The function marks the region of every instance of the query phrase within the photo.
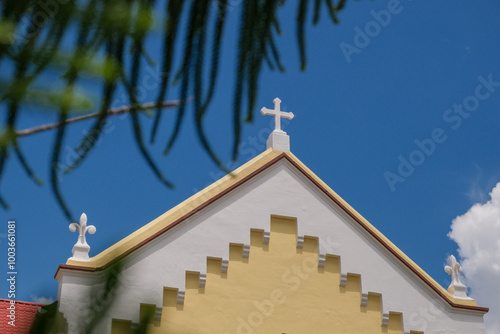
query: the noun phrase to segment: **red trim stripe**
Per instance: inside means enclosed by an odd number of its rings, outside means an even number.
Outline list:
[[[129,249],[113,261],[118,261],[161,235],[216,201],[244,183],[284,158],[292,164],[296,168],[324,193],[349,215],[353,219],[358,223],[372,236],[379,242],[421,279],[435,291],[439,295],[449,303],[452,307],[473,310],[488,313],[489,308],[467,305],[458,304],[449,299],[441,290],[436,287],[410,263],[395,250],[383,239],[360,219],[347,207],[335,197],[312,176],[290,157],[284,153],[281,154],[231,186],[201,204],[197,207],[146,239]],[[94,268],[64,264],[60,264],[56,272],[54,277],[56,277],[61,269],[65,269],[91,272],[100,271],[106,269],[111,263],[105,265],[100,267]]]

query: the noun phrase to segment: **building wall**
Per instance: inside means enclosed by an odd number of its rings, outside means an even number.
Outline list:
[[[179,225],[133,253],[127,258],[116,300],[101,321],[98,333],[109,333],[111,329],[111,319],[120,319],[138,323],[140,319],[139,303],[148,304],[163,310],[165,287],[179,292],[177,300],[186,290],[185,305],[178,299],[175,308],[186,308],[193,296],[186,278],[186,270],[201,275],[207,273],[207,289],[210,281],[217,282],[210,274],[211,262],[207,263],[207,256],[228,261],[231,255],[229,244],[251,245],[250,229],[269,231],[271,215],[297,218],[298,230],[294,243],[296,248],[298,237],[318,237],[318,253],[330,263],[334,257],[340,258],[339,267],[340,277],[347,277],[347,283],[359,274],[361,297],[357,291],[358,316],[364,314],[359,305],[366,295],[371,306],[376,295],[381,299],[381,312],[385,321],[390,320],[392,312],[401,313],[403,331],[423,331],[431,333],[484,333],[482,313],[453,308],[442,298],[369,234],[287,161],[281,160]],[[70,332],[81,327],[78,323],[88,319],[73,311],[85,301],[92,306],[89,297],[96,284],[94,274],[81,274],[77,273],[62,273],[60,279],[60,308],[70,323]],[[242,264],[230,260],[227,276],[244,269],[232,270]],[[316,275],[323,278],[330,275],[335,282],[334,271]],[[252,261],[252,256],[258,258],[258,250],[254,250],[248,261]],[[97,313],[102,312],[91,308],[91,312]],[[223,278],[222,282],[228,282],[230,278]],[[266,295],[258,295],[261,301]],[[378,314],[378,326],[382,321]],[[234,322],[228,330],[234,330]],[[242,309],[243,314],[250,309]],[[343,296],[350,296],[346,291]]]
[[[271,224],[271,236],[269,245],[263,244],[263,236],[261,232],[252,232],[249,258],[243,257],[243,245],[231,245],[229,253],[229,264],[227,273],[221,273],[221,261],[216,259],[208,259],[206,287],[199,289],[199,276],[191,272],[186,275],[186,291],[184,304],[180,306],[177,302],[177,291],[168,288],[164,290],[161,322],[150,323],[148,333],[296,333],[378,333],[401,334],[401,315],[396,313],[390,315],[388,326],[382,328],[381,295],[369,295],[367,305],[360,307],[360,276],[350,275],[344,287],[340,287],[339,258],[327,257],[324,268],[318,268],[318,255],[317,240],[307,238],[302,249],[297,249],[296,244],[297,236],[295,220],[274,218]],[[122,321],[114,321],[112,334],[129,333],[131,329]]]

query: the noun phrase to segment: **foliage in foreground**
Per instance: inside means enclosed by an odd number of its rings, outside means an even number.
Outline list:
[[[106,268],[101,281],[95,284],[88,295],[82,299],[82,304],[78,306],[72,311],[79,315],[78,333],[85,334],[90,334],[95,333],[100,322],[112,320],[107,318],[109,311],[116,299],[116,294],[120,285],[124,262],[123,260],[118,260]],[[68,332],[68,325],[64,314],[60,313],[58,307],[58,301],[42,307],[37,313],[28,334],[63,334]],[[154,309],[150,309],[142,314],[139,324],[131,327],[131,334],[146,334],[149,328],[154,321]],[[140,304],[136,305],[139,309]]]
[[[179,105],[176,111],[175,122],[166,129],[173,129],[164,145],[164,154],[168,153],[176,141],[186,113],[186,100],[192,95],[197,135],[207,153],[221,168],[226,169],[206,137],[203,120],[215,91],[219,69],[221,48],[228,14],[240,14],[233,101],[233,128],[232,157],[236,160],[243,121],[252,121],[254,106],[257,96],[259,76],[265,63],[270,69],[284,70],[275,40],[281,31],[277,13],[286,0],[167,0],[158,2],[154,0],[5,0],[0,3],[0,68],[0,103],[6,114],[0,130],[0,181],[8,159],[15,155],[29,178],[41,185],[41,181],[35,174],[21,148],[20,139],[23,134],[16,126],[26,104],[57,110],[58,120],[57,132],[50,159],[50,184],[56,198],[68,219],[75,222],[59,188],[60,173],[67,173],[79,166],[94,148],[110,114],[110,108],[118,90],[126,90],[135,140],[143,157],[160,182],[172,189],[173,185],[163,174],[149,153],[145,141],[154,142],[160,127],[161,111],[171,86],[178,83],[180,87]],[[76,112],[86,112],[92,105],[80,81],[91,76],[100,87],[101,93],[94,121],[75,149],[79,156],[68,166],[61,168],[61,149],[67,135],[68,119]],[[346,0],[301,0],[290,2],[297,5],[296,16],[296,32],[301,70],[306,68],[305,25],[309,18],[315,25],[324,10],[333,23],[338,23],[337,13],[345,7]],[[140,115],[147,110],[140,102],[138,87],[145,63],[160,64],[161,78],[153,111],[146,113],[155,119],[148,135],[143,132]],[[152,59],[145,47],[145,39],[156,34],[161,31],[162,59]],[[42,87],[37,80],[47,74],[58,77],[53,87]],[[182,54],[181,62],[174,67],[174,57]],[[7,209],[8,205],[0,193],[0,205]]]

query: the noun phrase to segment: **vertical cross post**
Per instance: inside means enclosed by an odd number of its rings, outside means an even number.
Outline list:
[[[275,120],[275,129],[271,133],[266,143],[267,149],[271,148],[275,150],[286,152],[290,152],[290,141],[289,137],[285,132],[281,130],[281,118],[283,117],[291,120],[294,118],[294,114],[291,112],[284,112],[280,110],[280,105],[281,101],[278,97],[273,100],[274,104],[274,109],[268,109],[264,107],[260,110],[262,115],[269,115],[274,116]]]
[[[261,114],[264,115],[271,115],[275,117],[275,127],[274,131],[281,132],[282,132],[281,127],[281,117],[283,117],[292,120],[294,116],[295,115],[291,112],[284,112],[280,110],[280,105],[281,101],[278,97],[273,100],[274,104],[274,110],[265,108],[265,107],[261,109]]]

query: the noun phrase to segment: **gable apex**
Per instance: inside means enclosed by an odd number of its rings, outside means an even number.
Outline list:
[[[485,313],[489,309],[476,306],[475,301],[456,298],[442,287],[389,240],[320,179],[291,153],[269,149],[255,158],[173,208],[151,222],[92,258],[87,262],[68,260],[66,264],[60,265],[55,275],[56,279],[60,278],[63,272],[76,270],[90,272],[103,270],[113,262],[123,258],[161,236],[175,227],[180,226],[190,218],[237,189],[264,171],[269,169],[281,161],[285,162],[314,185],[317,190],[322,193],[373,238],[378,243],[392,254],[401,264],[412,272],[424,283],[442,298],[452,307]]]

